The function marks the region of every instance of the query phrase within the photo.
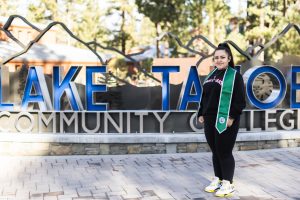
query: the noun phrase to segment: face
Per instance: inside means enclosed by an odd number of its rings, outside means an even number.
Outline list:
[[[215,51],[213,58],[214,65],[220,70],[221,69],[225,69],[227,68],[230,61],[230,59],[228,55],[225,50],[219,50]]]

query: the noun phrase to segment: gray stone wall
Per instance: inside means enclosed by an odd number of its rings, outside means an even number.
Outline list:
[[[100,143],[71,143],[31,142],[0,142],[0,155],[25,155],[29,156],[34,155],[102,155],[109,154],[113,155],[122,154],[153,154],[176,153],[187,153],[206,152],[210,151],[210,150],[206,142],[184,143],[140,143],[128,144],[106,143],[108,144]],[[296,139],[268,140],[254,141],[237,141],[234,148],[235,151],[266,149],[278,148],[299,147],[300,145],[300,139],[298,138]]]

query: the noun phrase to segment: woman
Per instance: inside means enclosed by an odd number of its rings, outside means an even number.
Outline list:
[[[244,85],[242,76],[234,68],[234,63],[232,53],[227,43],[220,43],[213,54],[213,60],[215,68],[206,78],[203,84],[203,91],[201,99],[200,106],[198,113],[198,119],[200,123],[204,123],[204,130],[205,136],[212,153],[212,159],[215,176],[210,184],[205,189],[206,192],[216,192],[215,195],[219,197],[227,197],[232,195],[234,191],[234,187],[232,183],[234,174],[235,162],[232,152],[236,139],[239,127],[240,116],[246,104],[245,99]]]

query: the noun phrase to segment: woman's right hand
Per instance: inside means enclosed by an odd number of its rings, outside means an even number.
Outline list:
[[[204,119],[203,116],[200,116],[198,119],[198,120],[200,123],[204,123]]]

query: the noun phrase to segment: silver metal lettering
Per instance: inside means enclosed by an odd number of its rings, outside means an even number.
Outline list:
[[[38,128],[38,132],[41,133],[42,125],[43,123],[47,128],[48,126],[49,125],[51,121],[53,121],[52,124],[53,122],[52,132],[55,133],[56,133],[56,113],[54,112],[51,113],[47,119],[45,115],[43,114],[45,113],[39,112],[38,115],[38,121],[39,123]]]
[[[108,121],[110,121],[110,122],[117,131],[119,133],[123,133],[123,113],[121,112],[119,112],[119,127],[117,124],[114,120],[110,115],[109,113],[105,112],[104,115],[104,133],[108,133]]]
[[[163,128],[164,122],[168,116],[169,116],[170,112],[166,112],[162,118],[159,116],[157,112],[153,112],[154,116],[156,117],[160,124],[160,133],[163,133]]]
[[[265,130],[268,131],[275,131],[278,129],[275,127],[269,127],[269,123],[272,122],[276,122],[276,118],[274,119],[269,119],[269,114],[275,114],[276,112],[276,110],[266,110],[265,113]]]
[[[127,129],[127,133],[130,133],[131,131],[131,127],[130,118],[131,120],[130,116],[130,112],[127,112],[127,127],[126,125]]]
[[[1,112],[0,113],[0,118],[2,118],[4,116],[8,118],[11,116],[11,113],[7,111],[3,111]],[[7,129],[0,127],[0,131],[3,132],[10,132],[10,129]],[[7,124],[1,124],[5,126],[3,127],[9,127],[9,123],[5,123]]]
[[[200,132],[204,130],[202,129],[200,129],[196,128],[194,122],[197,123],[197,115],[198,113],[197,112],[195,113],[191,116],[189,121],[190,125],[190,126],[194,132]]]
[[[64,123],[65,121],[67,125],[70,126],[74,120],[75,133],[78,133],[78,113],[76,112],[74,112],[70,118],[71,119],[68,119],[64,112],[60,112],[60,133],[64,133]]]
[[[285,110],[285,111],[281,113],[279,120],[280,125],[283,129],[287,130],[291,130],[294,129],[294,121],[290,119],[288,121],[290,125],[291,126],[286,126],[283,121],[284,116],[287,114],[294,114],[294,111],[292,110]]]
[[[95,133],[99,130],[100,126],[100,114],[98,111],[96,114],[96,127],[93,129],[88,129],[86,126],[86,114],[89,114],[85,112],[83,112],[81,113],[82,119],[82,127],[84,131],[84,132],[89,133]]]
[[[139,133],[143,133],[143,128],[144,130],[143,125],[143,121],[144,123],[143,116],[147,116],[148,114],[148,112],[135,112],[135,115],[138,116],[139,116]]]
[[[250,125],[250,126],[249,130],[250,129],[249,131],[261,131],[261,128],[254,128],[254,110],[250,110],[250,123],[249,121]]]
[[[27,133],[32,132],[32,131],[34,124],[34,119],[32,115],[30,113],[26,112],[21,112],[17,114],[17,117],[15,123],[15,128],[20,132]],[[29,127],[26,129],[22,128],[20,125],[20,119],[23,117],[25,117],[29,119]],[[27,122],[26,124],[28,124]]]

